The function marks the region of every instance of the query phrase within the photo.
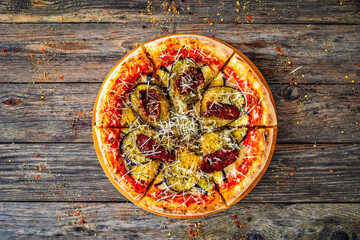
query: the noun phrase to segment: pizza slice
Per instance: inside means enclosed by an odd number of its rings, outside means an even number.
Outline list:
[[[265,171],[269,163],[268,159],[273,150],[271,146],[276,136],[274,136],[274,128],[251,128],[244,127],[240,128],[224,129],[218,131],[210,132],[203,135],[201,139],[201,146],[203,153],[203,161],[200,170],[207,173],[211,173],[219,191],[228,206],[235,204],[238,201],[252,189],[260,179],[259,179]]]
[[[169,97],[173,104],[177,114],[181,115],[192,114],[194,105],[201,99],[203,91],[211,82],[225,63],[233,53],[233,49],[209,37],[194,35],[180,35],[176,36],[161,38],[144,44],[144,48],[153,62],[161,86],[168,89]]]
[[[145,136],[153,133],[151,130],[146,128],[129,131],[129,129],[111,128],[102,128],[94,127],[95,132],[94,141],[99,143],[99,149],[97,149],[101,164],[104,170],[115,186],[128,198],[133,201],[138,201],[145,193],[148,187],[160,170],[161,165],[161,161],[156,159],[155,160],[149,156],[144,156],[137,147],[136,143],[134,143],[137,133],[142,134]]]
[[[195,216],[213,213],[224,209],[226,206],[216,188],[211,174],[198,171],[202,161],[202,157],[197,155],[191,151],[185,146],[181,145],[176,152],[176,158],[174,162],[166,163],[163,170],[157,177],[149,190],[143,198],[140,203],[141,206],[155,212],[173,216],[174,217],[180,217]]]
[[[277,120],[273,100],[269,93],[270,91],[265,81],[260,78],[261,74],[257,69],[256,71],[250,65],[243,60],[241,56],[236,53],[231,58],[229,62],[217,76],[209,85],[209,89],[203,94],[208,96],[208,99],[204,100],[202,104],[202,109],[203,113],[208,112],[208,116],[203,114],[202,118],[211,122],[212,121],[221,126],[227,126],[236,127],[248,125],[249,126],[277,126]],[[221,116],[220,112],[232,112],[232,116]],[[221,105],[213,105],[209,100],[214,101],[215,98]],[[228,107],[227,111],[223,110],[226,104]],[[220,100],[219,98],[218,95],[222,95]]]
[[[116,65],[105,80],[99,92],[97,106],[95,106],[96,112],[94,113],[95,117],[95,125],[98,127],[125,127],[138,126],[140,122],[131,110],[128,97],[129,93],[134,86],[141,83],[156,82],[155,76],[153,73],[152,63],[150,62],[141,46],[131,52]]]

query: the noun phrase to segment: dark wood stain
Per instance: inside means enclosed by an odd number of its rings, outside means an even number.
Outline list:
[[[21,104],[23,102],[19,99],[11,98],[4,100],[2,103],[6,105],[12,106],[16,106]]]

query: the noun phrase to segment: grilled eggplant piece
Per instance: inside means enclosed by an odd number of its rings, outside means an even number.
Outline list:
[[[239,158],[239,152],[238,145],[234,137],[229,130],[224,131],[219,131],[207,133],[203,135],[201,141],[201,145],[203,153],[203,160],[201,165],[200,170],[207,173],[213,173],[222,170],[226,167],[231,164]]]
[[[203,65],[201,68],[201,70],[205,79],[204,87],[206,88],[213,80],[215,76],[215,72],[207,65]]]
[[[184,142],[184,143],[191,151],[200,156],[201,155],[202,155],[201,145],[200,140],[201,142],[201,138],[197,138],[188,142]]]
[[[169,81],[168,92],[173,104],[174,104],[175,108],[179,114],[185,114],[189,110],[190,106],[192,106],[201,98],[204,86],[205,79],[201,70],[196,64],[193,60],[187,58],[185,59],[179,59],[173,63],[170,74]]]
[[[213,81],[209,84],[209,88],[212,87],[218,87],[225,86],[225,82],[226,82],[224,75],[224,73],[222,72],[218,74],[214,80],[213,78]]]
[[[162,89],[158,85],[152,84],[139,84],[134,88],[130,94],[131,108],[135,116],[142,122],[148,124],[156,129],[160,129],[164,122],[168,121],[170,117],[170,103]]]
[[[218,185],[222,185],[226,180],[226,174],[224,170],[220,170],[222,171],[218,171],[212,174],[213,176],[214,182]]]
[[[138,134],[136,137],[136,145],[140,150],[141,153],[145,156],[151,159],[158,159],[167,162],[171,163],[171,162],[175,161],[175,154],[171,153],[168,152],[164,147],[157,143],[149,136],[142,134]]]
[[[241,129],[236,129],[231,132],[231,133],[235,138],[237,143],[240,144],[245,138],[247,136],[248,130],[247,128],[239,128]]]
[[[131,175],[130,176],[135,180],[140,180],[148,182],[153,180],[156,175],[157,175],[159,167],[160,167],[161,163],[159,160],[155,160],[148,163],[140,165],[131,165],[130,168]]]
[[[235,138],[234,137],[231,133],[232,130],[223,130],[221,131],[216,131],[203,134],[200,140],[201,142],[201,149],[203,153],[203,156],[210,154],[222,149],[230,148],[237,149],[238,145]]]
[[[122,134],[126,135],[127,134],[131,131],[131,128],[121,128],[121,130],[120,130]]]
[[[149,83],[153,83],[155,79],[153,76],[153,74],[151,71],[147,76],[147,82]]]
[[[196,185],[200,177],[199,174],[198,169],[201,163],[202,158],[189,150],[186,146],[182,145],[178,150],[176,156],[176,162],[171,164],[166,164],[164,171],[164,175],[165,181],[169,188],[175,191],[180,192],[184,192],[189,190]]]
[[[205,125],[211,126],[214,128],[219,128],[225,126],[230,123],[245,115],[245,103],[244,98],[241,92],[236,89],[228,87],[211,87],[205,92],[201,101],[201,105],[200,109],[201,117]]]
[[[156,135],[156,131],[151,129],[143,128],[145,129],[136,129],[128,133],[122,140],[120,145],[120,149],[124,157],[128,163],[138,165],[149,163],[152,159],[149,158],[143,155],[140,150],[136,145],[136,136],[139,134],[145,134],[149,136],[152,136],[152,134]]]
[[[206,193],[211,192],[211,191],[214,187],[214,182],[211,175],[208,175],[201,177],[199,181],[195,186],[201,190],[201,192]]]
[[[158,159],[167,162],[172,162],[172,160],[175,160],[175,156],[171,152],[171,147],[164,142],[168,139],[162,139],[160,134],[154,130],[147,127],[141,127],[130,132],[123,138],[120,145],[120,149],[123,155],[127,162],[131,164],[139,165],[148,163],[153,160]],[[139,139],[145,135],[145,141],[139,141]],[[153,146],[148,146],[151,142]]]
[[[163,87],[166,87],[167,89],[168,85],[168,81],[170,74],[168,70],[163,66],[161,66],[156,72],[156,73],[158,76],[160,80],[161,84],[159,84]]]
[[[228,124],[227,126],[232,127],[238,127],[245,126],[249,124],[249,115],[247,114],[245,115],[241,117],[240,117],[234,121]]]
[[[122,111],[122,126],[127,127],[135,127],[140,125],[140,121],[139,120],[134,114],[130,106],[126,106]]]

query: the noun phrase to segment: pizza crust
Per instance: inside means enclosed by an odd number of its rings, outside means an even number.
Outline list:
[[[228,79],[227,84],[240,90],[240,83],[235,79],[231,73],[233,71],[240,81],[244,81],[248,83],[248,87],[258,94],[259,99],[261,104],[262,114],[260,119],[257,123],[251,125],[264,126],[277,126],[277,120],[275,108],[273,98],[269,95],[270,90],[267,86],[266,82],[263,82],[263,78],[260,72],[254,70],[248,63],[244,61],[242,57],[236,53],[230,60],[223,70],[223,72],[227,75]],[[247,88],[244,95],[249,94],[249,90]],[[260,79],[259,75],[262,77]]]
[[[266,169],[270,162],[269,161],[270,154],[272,154],[272,150],[273,140],[274,142],[276,137],[275,133],[274,128],[265,128],[267,129],[260,128],[262,129],[250,130],[251,131],[258,131],[259,133],[260,139],[257,138],[258,144],[255,148],[256,157],[255,162],[252,158],[252,163],[247,173],[243,178],[239,178],[232,181],[231,184],[226,184],[223,186],[219,186],[219,190],[225,201],[228,206],[232,206],[233,205],[244,197],[248,193],[253,189],[258,182],[262,176]],[[238,159],[234,164],[240,167],[246,157],[248,157],[248,153],[244,153],[243,159]],[[248,149],[248,152],[255,149]]]
[[[152,59],[157,69],[164,64],[160,59],[164,51],[171,49],[175,51],[175,52],[182,48],[183,48],[189,51],[196,49],[203,58],[201,62],[195,61],[198,64],[203,64],[205,63],[209,65],[215,73],[215,76],[226,61],[230,58],[234,51],[231,47],[225,45],[220,42],[209,37],[197,35],[188,34],[186,35],[178,35],[161,38],[144,44],[144,47],[149,55]],[[182,57],[179,50],[179,53],[172,57],[170,61],[168,61],[164,67],[168,67],[170,65],[177,59]],[[219,65],[215,64],[212,60],[219,61]]]
[[[134,202],[139,202],[145,193],[148,186],[152,183],[153,179],[150,179],[146,184],[148,185],[141,191],[136,191],[134,188],[134,181],[131,181],[128,170],[125,174],[121,174],[121,169],[125,167],[125,160],[122,155],[119,149],[119,145],[124,135],[119,128],[102,128],[94,127],[94,131],[96,135],[99,148],[102,159],[101,164],[104,165],[103,168],[108,176],[112,181],[116,188],[120,190],[128,199]],[[117,143],[116,146],[110,144],[108,139],[116,139]]]
[[[146,81],[144,79],[149,73],[153,73],[152,65],[142,48],[143,47],[137,47],[123,59],[119,61],[106,78],[99,92],[96,106],[95,121],[95,125],[98,127],[124,127],[124,122],[121,117],[121,110],[124,106],[126,104],[127,98],[124,94],[130,88],[140,82]],[[114,114],[108,112],[112,109],[116,109],[119,111]]]
[[[158,186],[164,181],[163,177],[163,173],[160,173],[155,180],[149,190],[146,194],[141,200],[140,205],[145,208],[155,212],[160,212],[168,216],[175,217],[185,217],[190,216],[194,217],[198,216],[207,215],[220,211],[226,208],[226,206],[221,196],[218,191],[214,187],[210,193],[206,194],[202,194],[198,191],[194,190],[184,193],[180,193],[173,191],[166,187],[165,183],[163,183],[164,189]],[[165,194],[165,192],[169,196],[161,197],[155,197],[159,194]],[[194,200],[196,202],[191,202]]]

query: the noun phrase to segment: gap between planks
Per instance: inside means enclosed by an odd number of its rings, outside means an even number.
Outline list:
[[[310,22],[288,22],[266,23],[265,22],[259,23],[227,23],[222,25],[230,25],[228,24],[235,25],[295,25],[299,26],[303,25],[306,26],[310,25],[315,26],[317,25],[322,26],[340,26],[338,27],[345,26],[359,26],[360,24],[360,23],[345,23],[323,22],[314,22],[308,21]],[[5,24],[27,25],[34,24],[38,25],[51,24],[61,25],[64,24],[72,24],[76,25],[87,24],[100,24],[104,25],[113,24],[119,24],[119,22],[106,21],[96,22],[90,22],[92,21],[86,22],[56,22],[52,21],[34,22],[7,22],[6,20]],[[145,23],[139,23],[139,25],[147,25],[145,24],[152,25],[152,24]]]
[[[352,205],[359,204],[360,202],[360,201],[347,201],[343,202],[331,201],[304,201],[294,202],[286,201],[282,202],[278,201],[260,201],[256,202],[252,201],[240,200],[239,202],[228,208],[230,208],[236,205],[243,203],[255,205],[274,204],[272,205],[280,204],[284,205],[307,204],[331,204]],[[135,204],[129,200],[118,200],[110,201],[112,200],[106,201],[99,201],[93,200],[95,201],[83,200],[85,201],[78,200],[74,201],[64,200],[54,200],[46,201],[38,200],[40,201],[34,200],[36,201],[18,200],[0,200],[0,203],[91,203],[97,204],[100,203],[124,203],[133,204],[135,207]]]

